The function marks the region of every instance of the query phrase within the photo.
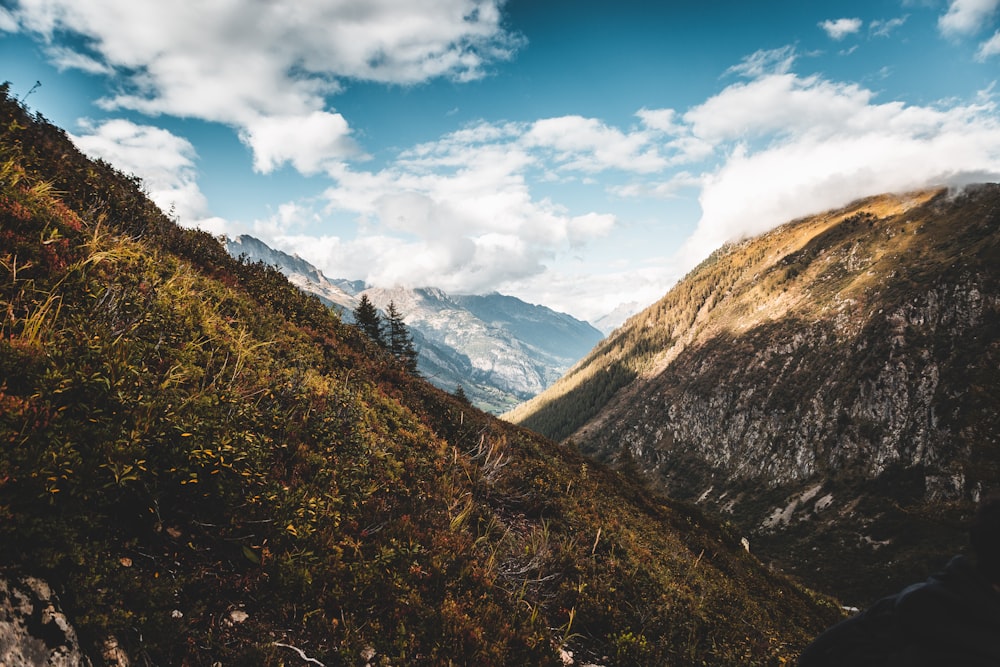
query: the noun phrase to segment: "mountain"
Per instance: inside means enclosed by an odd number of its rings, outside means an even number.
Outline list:
[[[270,266],[275,266],[295,285],[308,293],[316,295],[326,305],[337,309],[341,314],[350,313],[357,305],[358,284],[342,281],[330,280],[317,268],[302,258],[273,249],[258,239],[249,235],[241,235],[235,238],[225,238],[224,242],[228,252],[235,258],[245,257],[247,261],[260,262]],[[364,289],[362,282],[359,289]]]
[[[630,317],[640,312],[642,309],[638,302],[627,302],[621,304],[612,311],[602,316],[593,322],[593,326],[606,335],[610,335],[613,331],[619,327]]]
[[[961,526],[973,500],[985,489],[1000,484],[1000,414],[996,409],[1000,378],[1000,185],[981,185],[957,193],[940,190],[870,198],[838,210],[792,222],[764,235],[722,248],[684,278],[665,297],[615,332],[555,385],[510,415],[511,420],[572,444],[591,457],[624,465],[676,498],[697,502],[747,532],[756,552],[821,589],[859,604],[894,586],[919,578],[965,544]]]
[[[778,664],[789,661],[813,635],[841,615],[830,601],[771,571],[740,545],[739,536],[690,506],[656,497],[622,475],[528,431],[498,420],[412,374],[270,265],[234,259],[209,233],[180,228],[147,199],[138,180],[80,155],[63,132],[29,113],[0,86],[0,582],[43,582],[60,604],[31,621],[40,632],[66,637],[69,622],[94,665],[112,648],[120,664],[231,664],[625,665]]]
[[[557,379],[602,339],[601,333],[588,324],[542,306],[531,305],[512,297],[496,294],[483,296],[449,295],[438,289],[371,288],[364,291],[374,305],[383,309],[392,301],[414,333],[418,354],[418,368],[433,384],[451,391],[459,385],[476,406],[495,413],[500,413],[537,394]]]
[[[393,301],[410,328],[418,354],[418,370],[434,384],[447,391],[454,391],[459,385],[475,407],[498,414],[537,394],[557,379],[601,340],[603,335],[590,324],[542,306],[528,304],[516,298],[502,295],[450,295],[436,288],[366,288],[363,283],[328,279],[319,269],[302,259],[271,248],[253,237],[245,235],[225,242],[230,255],[275,266],[300,288],[319,297],[325,304],[338,308],[346,320],[364,293],[375,306],[383,310]]]

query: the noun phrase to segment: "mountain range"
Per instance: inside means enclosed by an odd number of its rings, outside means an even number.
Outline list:
[[[499,294],[479,295],[450,295],[437,288],[369,288],[363,282],[331,279],[305,260],[274,249],[254,237],[243,235],[224,241],[230,254],[277,267],[294,284],[334,308],[348,321],[361,296],[365,294],[375,306],[383,310],[392,302],[401,313],[413,336],[418,355],[418,370],[435,385],[448,391],[455,391],[459,386],[475,407],[499,414],[536,395],[560,377],[602,339],[602,333],[590,324],[542,306],[529,304],[516,298]]]
[[[742,546],[739,535],[693,506],[653,495],[631,478],[529,431],[497,419],[413,373],[270,265],[233,258],[210,233],[180,227],[149,201],[138,179],[82,156],[66,135],[0,88],[0,598],[3,662],[26,654],[66,662],[60,643],[74,636],[90,664],[263,665],[298,664],[633,665],[788,664],[811,638],[842,615],[834,602],[773,571]]]
[[[991,183],[955,191],[939,189],[865,199],[844,208],[793,221],[763,235],[723,247],[687,275],[665,297],[618,329],[555,385],[508,415],[511,420],[561,441],[596,459],[616,463],[671,496],[697,503],[747,534],[756,554],[818,588],[859,606],[905,582],[916,580],[965,546],[963,526],[982,491],[1000,485],[1000,414],[996,405],[1000,384],[1000,186]]]

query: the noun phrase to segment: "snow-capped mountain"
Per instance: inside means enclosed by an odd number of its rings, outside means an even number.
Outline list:
[[[302,290],[315,294],[327,304],[338,309],[347,321],[361,294],[365,294],[377,308],[385,309],[392,301],[410,328],[418,354],[418,369],[429,381],[450,392],[460,386],[473,404],[490,412],[501,413],[543,391],[594,347],[604,336],[592,325],[543,306],[533,305],[516,298],[499,294],[481,295],[450,295],[437,288],[366,288],[362,283],[327,278],[318,268],[301,258],[271,248],[256,238],[247,235],[225,241],[230,254],[274,265]]]

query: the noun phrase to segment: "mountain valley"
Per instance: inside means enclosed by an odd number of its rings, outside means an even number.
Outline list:
[[[936,190],[870,198],[835,211],[791,222],[759,237],[722,247],[656,303],[613,334],[553,387],[508,415],[512,420],[564,442],[593,457],[623,466],[670,496],[695,502],[748,534],[755,553],[821,589],[859,606],[939,565],[966,544],[961,528],[973,501],[985,490],[1000,484],[1000,416],[995,406],[1000,386],[1000,185],[981,185],[955,192]]]
[[[499,294],[481,295],[450,295],[436,288],[370,288],[362,282],[328,279],[319,269],[298,257],[273,249],[257,239],[245,235],[226,241],[227,250],[234,256],[275,266],[301,289],[318,297],[348,321],[361,296],[366,295],[373,304],[384,311],[391,302],[400,310],[413,336],[418,355],[418,371],[431,382],[446,391],[455,391],[459,386],[475,407],[497,415],[532,397],[554,382],[601,340],[602,333],[589,324],[542,306],[528,304],[516,298]]]
[[[29,111],[3,87],[0,94],[0,581],[0,592],[32,589],[40,605],[59,600],[24,621],[46,647],[53,633],[75,638],[91,664],[186,664],[765,665],[789,663],[812,637],[842,615],[836,603],[771,570],[741,546],[739,535],[690,506],[650,494],[635,481],[527,430],[500,421],[418,377],[267,263],[236,260],[209,233],[181,228],[149,201],[138,179],[82,156],[63,132]],[[510,302],[494,303],[469,303],[514,319]]]

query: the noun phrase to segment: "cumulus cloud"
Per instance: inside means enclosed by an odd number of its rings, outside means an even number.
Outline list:
[[[566,116],[536,121],[523,138],[528,146],[551,149],[556,163],[566,169],[590,172],[602,171],[611,168],[640,172],[651,172],[659,170],[666,166],[666,161],[650,143],[651,138],[648,133],[641,131],[626,133],[608,126],[596,119],[577,116]]]
[[[641,159],[645,143],[588,118],[568,117],[530,123],[477,124],[402,152],[390,166],[378,171],[358,171],[344,167],[332,175],[337,183],[326,191],[326,216],[351,220],[359,232],[352,238],[289,233],[271,234],[285,250],[298,253],[337,275],[358,276],[373,284],[433,285],[455,292],[488,291],[539,279],[546,271],[546,265],[611,233],[618,221],[614,215],[593,211],[576,214],[548,199],[535,197],[529,185],[528,172],[547,170],[599,170],[637,168],[628,159]],[[575,139],[567,135],[567,128],[579,128],[583,135]],[[614,141],[624,142],[625,148],[612,148]]]
[[[948,11],[938,19],[938,28],[945,36],[956,37],[977,34],[993,16],[1000,5],[1000,0],[951,0]]]
[[[465,81],[483,76],[492,62],[510,57],[521,41],[502,27],[499,0],[428,0],[417,4],[406,0],[298,0],[292,4],[258,0],[236,3],[223,0],[160,2],[135,2],[131,0],[21,0],[13,10],[0,16],[4,30],[16,24],[51,45],[50,56],[60,66],[81,68],[91,72],[117,71],[125,84],[121,91],[102,102],[107,109],[132,109],[149,115],[164,114],[231,124],[255,153],[255,167],[266,172],[287,162],[311,172],[328,162],[350,158],[355,152],[346,121],[326,107],[325,96],[337,91],[345,80],[364,80],[395,84],[412,84],[443,76]],[[62,34],[69,33],[85,40],[93,55],[82,56],[57,45]],[[312,129],[324,133],[315,145],[305,137]],[[302,130],[278,130],[276,118]]]
[[[308,175],[318,173],[331,164],[337,164],[345,158],[359,156],[360,152],[351,138],[348,124],[341,114],[317,110],[300,116],[274,114],[247,121],[240,134],[241,140],[253,148],[254,169],[266,174],[287,161],[301,173]]]
[[[345,167],[331,173],[336,184],[325,192],[325,217],[347,220],[357,233],[333,237],[278,231],[271,236],[286,250],[297,253],[336,275],[358,276],[373,284],[420,286],[431,285],[458,292],[490,291],[503,284],[543,273],[546,261],[607,235],[617,223],[613,215],[597,212],[576,214],[550,200],[533,196],[525,174],[541,167],[547,144],[539,145],[531,124],[494,125],[481,123],[402,152],[390,166],[378,171],[359,171]]]
[[[208,215],[208,204],[197,183],[196,154],[193,146],[187,140],[161,128],[137,124],[123,119],[113,119],[98,124],[84,123],[82,134],[70,136],[78,148],[92,157],[103,159],[123,171],[140,177],[151,199],[164,211],[172,212],[182,224],[199,226],[207,229],[221,231],[224,222]]]
[[[838,41],[843,39],[847,36],[859,32],[863,24],[861,18],[841,18],[839,19],[822,21],[819,25],[827,34],[830,38]]]
[[[112,72],[111,68],[91,57],[67,47],[57,46],[51,46],[46,49],[46,53],[50,61],[61,71],[69,69],[76,69],[87,73],[104,75]]]

